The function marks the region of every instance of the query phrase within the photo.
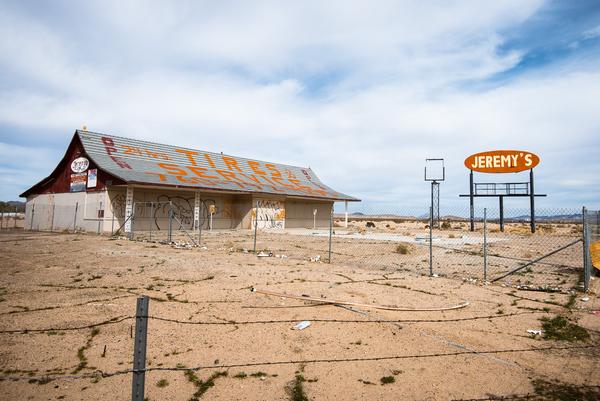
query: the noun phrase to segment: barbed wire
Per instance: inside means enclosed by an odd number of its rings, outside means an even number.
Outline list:
[[[194,367],[156,367],[141,369],[129,369],[110,372],[105,372],[101,370],[96,370],[95,372],[81,375],[57,375],[35,376],[0,376],[0,380],[11,380],[15,381],[24,380],[58,380],[67,379],[106,378],[125,374],[158,371],[197,371],[207,369],[225,369],[260,366],[287,365],[298,365],[326,363],[369,362],[387,360],[416,359],[422,359],[442,357],[449,357],[467,355],[485,355],[509,353],[520,353],[540,351],[584,349],[595,348],[596,344],[588,345],[556,347],[551,346],[547,347],[541,347],[514,349],[492,350],[471,350],[443,353],[438,353],[384,356],[375,357],[349,358],[329,358],[256,362],[210,365],[202,365]]]
[[[119,323],[129,319],[134,319],[136,316],[121,316],[113,318],[100,322],[82,326],[55,328],[33,329],[20,329],[4,330],[0,330],[0,334],[23,333],[41,332],[62,331],[71,331],[82,330],[102,326],[106,325]]]
[[[304,320],[310,320],[311,322],[328,323],[368,323],[372,324],[381,323],[440,323],[470,321],[490,319],[497,319],[530,314],[545,314],[550,313],[545,311],[529,311],[525,312],[517,312],[513,313],[478,316],[446,319],[390,319],[370,320],[348,319],[322,319],[318,318],[271,320],[237,321],[186,321],[156,316],[147,316],[148,319],[188,325],[233,325],[256,324],[271,324],[294,323]],[[71,331],[82,330],[107,325],[119,323],[131,319],[135,319],[137,316],[120,316],[96,323],[87,325],[71,327],[57,327],[30,329],[26,328],[7,330],[0,330],[0,334],[6,334],[61,331]]]

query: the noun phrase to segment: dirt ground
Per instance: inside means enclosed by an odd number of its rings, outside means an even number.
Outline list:
[[[490,285],[460,279],[460,274],[429,278],[421,255],[402,261],[404,268],[382,262],[375,267],[357,262],[338,248],[331,264],[309,261],[306,238],[293,235],[262,235],[258,249],[291,251],[287,258],[261,257],[242,251],[252,246],[247,238],[224,233],[205,237],[204,248],[180,249],[166,245],[85,234],[54,234],[14,230],[0,232],[0,400],[128,400],[131,396],[132,373],[106,375],[132,369],[135,302],[140,295],[150,296],[147,358],[146,395],[149,400],[182,400],[199,399],[224,400],[423,400],[484,399],[496,396],[535,394],[566,388],[573,392],[584,391],[597,398],[600,381],[600,304],[598,280],[593,280],[589,300],[582,292],[545,292],[524,290],[499,284]],[[443,308],[469,301],[467,308],[445,311],[393,311],[361,307],[341,307],[250,292],[252,288],[333,300],[414,308]],[[559,315],[586,329],[591,337],[584,341],[551,340],[526,332],[543,327],[540,319]],[[312,324],[304,330],[292,330],[296,323],[306,320]],[[450,253],[445,257],[448,265],[459,266]],[[313,251],[323,253],[322,240]],[[532,280],[544,275],[533,270]],[[192,374],[185,369],[201,367]],[[291,254],[294,249],[301,249],[303,253]],[[446,261],[437,261],[441,269]]]

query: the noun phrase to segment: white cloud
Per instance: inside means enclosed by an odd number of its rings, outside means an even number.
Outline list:
[[[492,90],[464,90],[463,82],[481,80],[515,66],[523,56],[516,51],[500,54],[496,50],[503,42],[501,31],[524,22],[540,7],[541,2],[471,2],[434,4],[418,2],[310,3],[247,2],[241,3],[156,3],[153,8],[131,2],[105,2],[85,4],[77,27],[87,26],[89,31],[68,29],[68,21],[48,21],[13,10],[0,23],[0,71],[7,71],[28,85],[6,85],[0,96],[0,124],[35,130],[44,136],[44,129],[63,129],[65,137],[85,123],[91,130],[312,167],[328,185],[363,198],[418,205],[427,199],[428,187],[422,180],[424,158],[446,157],[449,175],[441,193],[460,203],[456,195],[467,187],[467,173],[461,162],[470,153],[495,148],[522,148],[539,153],[543,160],[537,173],[540,187],[557,193],[568,187],[572,196],[560,198],[563,204],[578,205],[590,196],[586,188],[599,184],[600,162],[589,156],[599,147],[596,99],[600,96],[600,74],[582,67],[525,76]],[[58,152],[42,169],[48,174],[63,153]],[[324,80],[325,90],[314,94],[315,79]],[[554,177],[578,177],[561,185]],[[16,37],[19,25],[32,27]],[[12,183],[9,195],[16,193],[18,185]]]

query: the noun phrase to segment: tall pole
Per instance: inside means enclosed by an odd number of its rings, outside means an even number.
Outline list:
[[[530,172],[530,214],[530,218],[531,232],[535,233],[536,229],[535,222],[535,199],[534,182],[534,178],[533,169],[531,169]]]
[[[504,232],[504,214],[503,197],[501,194],[499,197],[499,219],[500,231],[503,232]]]
[[[484,208],[484,223],[483,244],[483,250],[484,270],[484,283],[487,282],[487,210],[488,209]]]
[[[590,247],[590,239],[589,224],[586,207],[582,207],[582,222],[583,230],[582,228],[583,239],[582,243],[583,251],[583,257],[584,279],[584,291],[588,292],[589,288],[589,284],[591,273],[591,267],[589,251]]]
[[[429,235],[429,264],[430,276],[433,276],[433,256],[432,245],[433,237],[432,233],[433,217],[433,207],[430,207],[430,214]]]
[[[470,231],[474,231],[475,227],[474,226],[474,187],[473,170],[471,170],[470,173]]]

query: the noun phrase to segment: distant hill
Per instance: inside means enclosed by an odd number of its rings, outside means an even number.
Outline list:
[[[0,212],[15,212],[15,208],[16,208],[18,212],[23,212],[25,209],[25,202],[19,201],[0,201]]]

